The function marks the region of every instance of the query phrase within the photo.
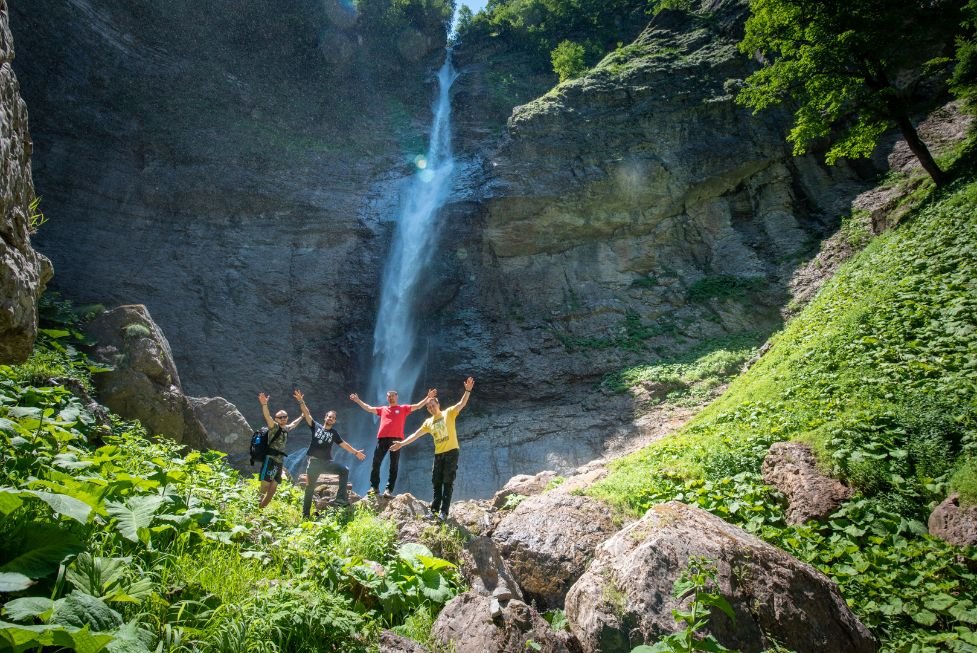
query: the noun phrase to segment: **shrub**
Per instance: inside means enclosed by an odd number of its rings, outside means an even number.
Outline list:
[[[560,83],[580,76],[587,68],[584,58],[585,54],[585,50],[583,46],[568,40],[563,40],[551,53],[551,60],[554,72],[558,75]]]

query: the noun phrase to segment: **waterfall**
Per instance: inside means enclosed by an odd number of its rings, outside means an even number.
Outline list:
[[[438,73],[438,93],[433,108],[433,121],[427,154],[415,158],[416,172],[402,201],[383,278],[379,307],[374,334],[373,365],[368,403],[381,402],[385,390],[398,389],[401,403],[410,403],[416,400],[414,389],[424,365],[425,353],[418,349],[417,298],[437,243],[438,216],[449,195],[455,163],[451,147],[449,90],[457,76],[448,50],[444,63]]]

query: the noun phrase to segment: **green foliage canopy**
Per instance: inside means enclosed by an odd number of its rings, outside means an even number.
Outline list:
[[[804,154],[813,142],[830,137],[834,142],[825,157],[830,164],[842,157],[868,157],[883,133],[894,124],[899,127],[916,157],[938,185],[945,177],[918,136],[908,116],[921,95],[925,95],[922,85],[946,74],[948,61],[941,57],[961,28],[963,0],[828,0],[814,3],[807,0],[752,0],[744,38],[740,45],[741,52],[757,56],[765,65],[749,77],[737,100],[757,111],[791,100],[797,103],[794,126],[789,135],[795,154]]]
[[[585,51],[583,46],[572,41],[568,40],[564,40],[551,52],[551,58],[554,72],[558,75],[560,82],[577,77],[587,69],[584,59]]]

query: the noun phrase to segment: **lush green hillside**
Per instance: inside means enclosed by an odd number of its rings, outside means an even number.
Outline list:
[[[932,507],[955,489],[966,503],[977,501],[977,182],[968,174],[945,192],[930,195],[894,229],[876,238],[829,281],[809,307],[773,339],[770,350],[681,432],[619,462],[608,479],[592,492],[634,515],[653,504],[674,499],[694,503],[754,533],[820,568],[838,582],[849,604],[891,651],[977,650],[977,565],[977,550],[958,550],[928,536],[925,523]],[[782,497],[763,484],[759,469],[769,445],[786,439],[811,443],[825,469],[859,491],[825,524],[785,525]]]
[[[394,526],[362,508],[352,512],[331,512],[314,522],[301,522],[300,490],[286,483],[265,512],[256,511],[256,481],[244,481],[221,461],[222,454],[179,451],[175,445],[147,440],[141,427],[114,419],[103,426],[65,386],[89,386],[90,364],[75,350],[79,336],[69,327],[46,330],[31,361],[20,367],[0,367],[0,604],[0,650],[59,650],[63,647],[83,651],[368,651],[382,628],[392,627],[425,642],[434,614],[461,588],[456,568],[421,545],[396,546]],[[426,533],[439,550],[457,545],[442,525]],[[61,305],[62,322],[71,316]]]

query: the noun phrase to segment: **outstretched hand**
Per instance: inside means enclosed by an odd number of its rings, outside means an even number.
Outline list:
[[[403,446],[403,442],[401,441],[397,441],[393,443],[392,443],[389,448],[390,451],[397,451]]]
[[[258,396],[259,403],[264,406],[267,406],[270,396],[266,395],[265,393],[261,392]]]
[[[354,455],[360,461],[366,460],[365,459],[365,453],[361,450],[357,450]]]
[[[467,392],[471,392],[474,386],[474,381],[473,377],[468,377],[466,381],[464,383],[464,387]]]
[[[300,403],[304,403],[304,395],[299,389],[295,389],[293,393],[294,398]]]
[[[354,402],[359,400],[358,394],[354,393],[353,393],[349,395],[350,400],[354,401]]]
[[[432,388],[428,390],[427,395],[427,399],[432,399],[437,397],[438,392],[436,388]]]

